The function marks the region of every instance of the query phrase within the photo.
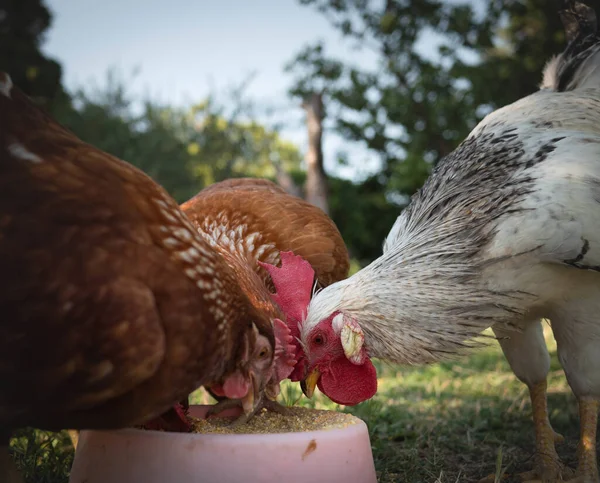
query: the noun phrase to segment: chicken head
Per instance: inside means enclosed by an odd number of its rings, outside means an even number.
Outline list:
[[[301,387],[306,397],[312,397],[316,386],[333,401],[339,404],[350,405],[355,405],[372,397],[377,392],[377,377],[376,370],[369,357],[364,342],[364,334],[358,323],[349,316],[337,312],[318,324],[303,338],[307,364],[307,375],[301,382]]]
[[[260,402],[268,382],[271,378],[274,370],[275,340],[271,332],[261,332],[256,323],[252,321],[251,328],[247,333],[239,350],[236,367],[222,382],[210,386],[211,391],[218,396],[223,396],[231,400],[240,400],[245,416],[253,413]]]

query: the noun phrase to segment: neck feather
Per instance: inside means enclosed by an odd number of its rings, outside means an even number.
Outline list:
[[[356,320],[365,333],[365,343],[370,356],[404,364],[417,364],[433,362],[452,357],[477,344],[472,339],[480,335],[483,330],[495,324],[510,326],[515,319],[520,319],[525,311],[525,295],[517,293],[499,293],[484,289],[477,273],[481,273],[480,267],[443,261],[439,257],[419,256],[413,253],[404,258],[394,251],[387,253],[348,279],[325,288],[314,297],[309,306],[308,315],[302,329],[303,337],[319,322],[337,311]]]

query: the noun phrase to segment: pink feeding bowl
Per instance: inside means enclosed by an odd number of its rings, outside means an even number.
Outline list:
[[[362,420],[352,417],[352,424],[340,428],[312,431],[262,434],[233,434],[177,433],[131,429],[112,431],[81,431],[69,483],[304,483],[377,483],[367,426]],[[190,416],[203,419],[209,406],[190,406]],[[236,415],[233,411],[222,415]]]

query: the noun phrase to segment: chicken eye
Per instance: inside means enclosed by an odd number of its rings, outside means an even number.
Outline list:
[[[259,360],[260,359],[264,359],[268,354],[268,349],[266,348],[262,348],[258,355]]]
[[[314,344],[318,345],[322,345],[324,343],[324,339],[322,335],[316,335],[313,340]]]

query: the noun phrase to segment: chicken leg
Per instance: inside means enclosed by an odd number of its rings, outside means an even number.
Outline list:
[[[573,475],[573,470],[565,466],[560,460],[554,444],[564,442],[564,437],[554,431],[549,420],[547,404],[547,381],[543,381],[529,386],[529,390],[532,408],[536,445],[536,457],[534,469],[518,475],[524,483],[531,483],[561,481]],[[493,483],[496,479],[496,475],[492,474],[478,481],[481,483]]]
[[[548,417],[547,398],[547,382],[545,380],[536,384],[529,386],[535,432],[536,444],[536,460],[534,469],[519,475],[523,481],[549,481],[561,479],[565,479],[571,477],[573,473],[571,469],[563,465],[555,449],[555,443],[559,443],[564,441],[564,437],[553,430]]]
[[[600,407],[600,400],[592,398],[581,398],[579,402],[580,423],[581,427],[580,434],[580,440],[578,450],[578,466],[575,477],[568,483],[598,483],[600,480],[598,472],[596,452],[596,435],[598,415],[598,411]]]
[[[572,476],[572,471],[562,463],[555,449],[555,443],[561,442],[565,439],[553,430],[548,417],[547,400],[547,376],[550,365],[550,359],[546,345],[540,320],[523,321],[523,330],[519,332],[507,330],[497,327],[493,328],[494,332],[511,368],[519,380],[526,384],[529,390],[534,424],[536,447],[536,457],[533,470],[519,475],[523,481],[555,481]]]
[[[558,358],[564,370],[568,383],[578,400],[580,420],[580,436],[578,448],[578,464],[574,478],[568,481],[572,483],[600,483],[596,453],[596,437],[598,417],[598,411],[600,407],[600,353],[598,349],[600,341],[600,325],[597,320],[597,314],[599,309],[600,291],[595,272],[592,279],[593,283],[586,279],[577,287],[576,294],[572,299],[564,299],[552,320],[552,328],[557,344]]]

